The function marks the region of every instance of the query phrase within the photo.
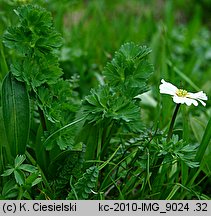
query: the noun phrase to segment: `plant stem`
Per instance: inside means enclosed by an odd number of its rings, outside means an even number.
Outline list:
[[[43,130],[43,131],[47,131],[47,128],[44,114],[42,110],[41,111],[40,107],[38,107],[38,111],[40,116],[40,120]]]
[[[169,129],[167,137],[167,142],[169,142],[169,141],[172,136],[173,128],[174,124],[178,111],[181,104],[177,104],[173,114]]]

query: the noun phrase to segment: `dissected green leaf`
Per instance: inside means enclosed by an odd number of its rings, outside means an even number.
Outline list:
[[[111,62],[107,63],[106,67],[104,69],[103,73],[111,86],[117,87],[121,89],[122,93],[129,95],[133,97],[146,91],[147,89],[146,83],[153,70],[152,64],[148,63],[147,57],[151,50],[145,46],[140,46],[135,44],[133,42],[129,43],[126,43],[122,45],[120,49],[116,52],[114,57]]]
[[[34,89],[38,87],[47,82],[47,83],[52,84],[57,82],[59,77],[62,75],[62,72],[57,61],[56,57],[50,54],[50,55],[46,56],[42,56],[34,58],[28,59],[29,58],[22,60],[24,61],[13,62],[15,63],[11,65],[11,71],[16,78],[21,81],[24,81],[30,86]]]
[[[39,183],[43,179],[40,177],[40,173],[35,166],[28,164],[23,164],[24,160],[25,162],[26,156],[24,155],[17,155],[14,161],[14,165],[13,166],[9,166],[10,168],[4,171],[5,172],[1,175],[4,177],[9,176],[12,174],[14,174],[15,181],[16,181],[18,185],[26,185],[24,186],[30,185],[30,187],[34,185]]]
[[[38,104],[39,106],[43,111],[48,120],[53,123],[58,123],[60,122],[63,126],[68,123],[69,123],[71,119],[74,119],[76,111],[80,110],[79,109],[80,101],[78,97],[77,93],[74,89],[73,83],[72,80],[66,80],[58,79],[56,83],[48,87],[44,86],[39,87],[37,95],[39,100],[38,99]],[[74,80],[74,86],[78,80]]]
[[[39,99],[38,101],[38,105],[45,115],[47,120],[49,121],[48,128],[48,132],[45,133],[46,137],[49,136],[64,127],[72,122],[74,122],[76,113],[79,109],[81,102],[78,97],[77,93],[74,89],[77,81],[74,79],[74,84],[72,80],[65,80],[59,79],[56,83],[48,87],[43,86],[38,88],[38,95]],[[55,144],[59,146],[61,150],[70,149],[76,149],[77,147],[75,141],[75,135],[78,129],[78,124],[73,126],[61,131],[45,146],[48,150],[52,149]]]
[[[98,87],[97,89],[92,89],[90,95],[85,97],[84,101],[83,106],[84,113],[88,116],[87,118],[89,123],[93,122],[97,123],[104,120],[115,120],[118,124],[122,124],[131,129],[131,130],[138,129],[140,121],[140,108],[136,101],[134,97],[141,94],[147,90],[147,81],[149,77],[153,71],[152,65],[148,62],[147,58],[151,50],[144,46],[139,46],[131,42],[131,43],[124,43],[116,53],[112,61],[108,63],[104,69],[103,73],[105,76],[107,83],[106,85]]]
[[[58,60],[58,56],[56,51],[62,44],[62,39],[59,33],[54,29],[51,14],[44,9],[38,6],[28,5],[24,6],[20,7],[15,11],[19,19],[18,26],[13,27],[9,27],[3,36],[3,41],[6,46],[11,49],[15,50],[16,54],[19,54],[19,58],[17,58],[15,62],[12,63],[11,67],[11,71],[18,80],[26,82],[28,86],[32,87],[34,90],[38,87],[45,83],[52,84],[57,82],[58,78],[62,75],[62,71],[59,67]]]
[[[44,9],[38,6],[27,5],[17,8],[19,9],[15,10],[20,22],[18,27],[9,27],[7,31],[4,35],[4,39],[3,41],[6,46],[10,48],[15,50],[22,55],[31,55],[33,52],[48,53],[52,52],[54,48],[59,48],[62,44],[62,40],[60,34],[58,34],[53,26],[51,14]]]
[[[165,155],[167,161],[168,160],[174,160],[174,159],[178,160],[178,159],[182,161],[192,168],[194,167],[198,167],[199,166],[199,162],[195,160],[196,153],[199,146],[198,144],[189,144],[185,143],[185,141],[179,139],[177,135],[173,135],[173,136],[170,142],[166,142],[166,139],[163,139],[162,144],[163,145],[159,146],[160,148],[158,156]]]
[[[90,92],[93,93],[85,98],[84,103],[84,113],[89,116],[87,118],[91,122],[96,122],[101,121],[104,119],[112,119],[121,122],[121,121],[126,123],[135,121],[139,119],[140,117],[140,110],[139,106],[129,99],[128,99],[122,95],[121,97],[114,92],[107,86],[103,86],[94,91],[94,89]]]

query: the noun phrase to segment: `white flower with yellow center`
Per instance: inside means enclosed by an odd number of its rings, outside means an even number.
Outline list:
[[[196,93],[192,93],[182,89],[178,89],[177,87],[170,83],[165,81],[163,78],[161,81],[162,84],[159,86],[160,92],[160,93],[164,94],[168,94],[172,96],[174,102],[178,104],[184,104],[184,103],[188,105],[189,107],[192,103],[193,104],[196,106],[198,106],[198,100],[204,106],[206,106],[206,103],[202,100],[208,100],[207,95],[202,91]]]

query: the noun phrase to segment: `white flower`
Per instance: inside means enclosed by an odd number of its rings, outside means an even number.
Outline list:
[[[202,91],[195,93],[187,92],[187,91],[182,89],[178,89],[177,87],[170,83],[165,81],[163,78],[161,81],[162,84],[159,86],[160,92],[160,93],[172,95],[173,101],[178,104],[180,103],[182,104],[186,103],[189,107],[192,103],[193,104],[196,106],[198,106],[198,100],[204,106],[206,106],[206,103],[202,100],[208,100],[208,99],[205,93]]]

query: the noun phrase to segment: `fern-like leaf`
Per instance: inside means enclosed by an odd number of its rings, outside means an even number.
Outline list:
[[[129,95],[132,97],[142,93],[147,90],[146,85],[147,80],[153,71],[153,66],[149,63],[147,59],[148,55],[151,51],[150,49],[145,46],[141,46],[137,45],[132,42],[126,43],[121,46],[120,50],[116,52],[114,57],[112,61],[108,63],[104,69],[103,73],[111,86],[118,87],[122,89],[120,90],[125,92],[123,93]]]
[[[78,181],[73,187],[69,194],[68,195],[67,199],[69,200],[76,199],[82,200],[84,199],[88,199],[90,193],[91,195],[92,191],[96,186],[97,179],[99,174],[99,169],[95,166],[91,166],[93,167],[88,168],[81,178]]]
[[[56,174],[56,179],[52,182],[52,186],[54,193],[54,199],[65,199],[68,193],[69,187],[69,183],[71,176],[74,178],[78,179],[81,175],[81,169],[84,161],[84,157],[85,149],[84,147],[81,152],[79,151],[67,151],[69,156],[63,161],[63,159],[60,160],[62,161],[55,161],[49,168],[50,173],[54,174],[55,176],[55,171],[56,165],[60,167],[57,168],[58,172],[57,176]]]
[[[147,60],[148,54],[152,51],[145,46],[138,46],[132,42],[123,44],[120,49],[116,52],[114,57],[112,61],[108,63],[104,69],[103,74],[105,75],[107,83],[99,88],[91,90],[91,94],[89,96],[85,97],[83,109],[85,114],[90,124],[91,123],[97,123],[104,120],[114,120],[116,123],[121,124],[136,132],[137,126],[140,127],[140,108],[136,101],[134,97],[147,91],[148,90],[147,83],[149,77],[153,71],[152,63],[151,65]]]
[[[54,48],[59,48],[62,44],[62,40],[60,34],[56,32],[55,28],[53,26],[51,14],[44,9],[38,6],[27,5],[18,8],[15,12],[19,19],[19,26],[15,27],[9,27],[4,35],[4,44],[8,47],[17,50],[15,51],[24,56],[24,55],[33,53],[31,52],[49,53],[54,51]]]
[[[20,81],[26,82],[28,86],[32,87],[34,90],[38,87],[45,83],[50,84],[56,83],[58,79],[62,74],[62,70],[59,68],[57,52],[57,48],[61,47],[62,43],[62,39],[60,35],[53,26],[52,18],[50,13],[43,8],[37,6],[29,5],[24,6],[20,7],[15,11],[19,19],[18,25],[13,27],[9,27],[3,36],[3,41],[6,46],[11,49],[14,50],[16,55],[18,55],[15,62],[11,66],[11,71],[16,78]]]

